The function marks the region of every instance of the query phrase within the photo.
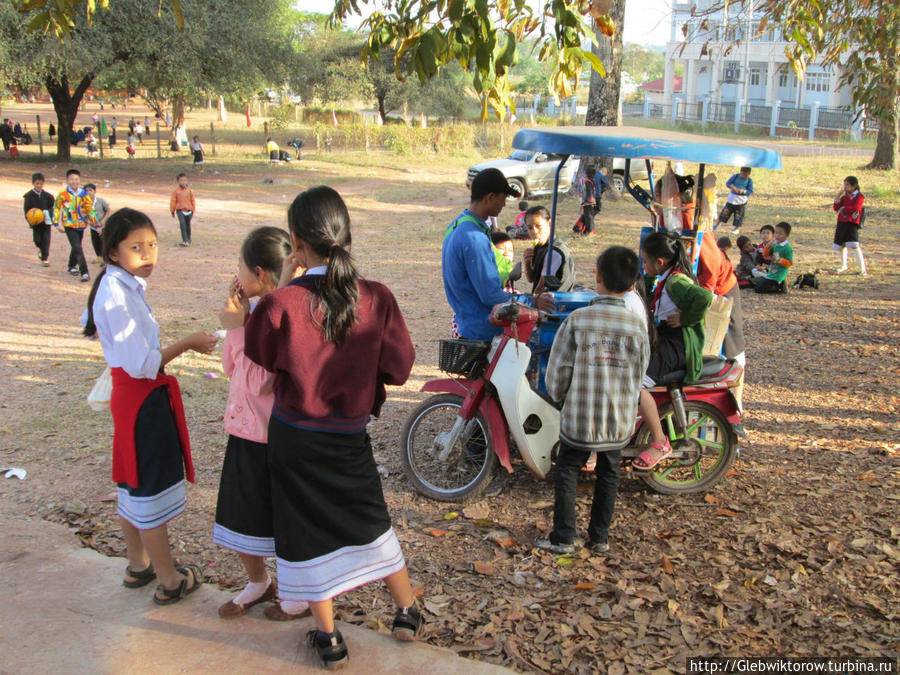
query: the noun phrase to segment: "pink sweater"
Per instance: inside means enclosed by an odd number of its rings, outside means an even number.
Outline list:
[[[274,375],[251,361],[244,353],[245,339],[245,327],[229,330],[223,345],[222,361],[225,372],[231,379],[226,411],[224,418],[224,426],[227,433],[248,440],[261,443],[267,443],[267,430],[274,399],[273,387]]]

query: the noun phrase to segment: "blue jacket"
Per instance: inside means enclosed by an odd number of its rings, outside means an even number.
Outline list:
[[[442,274],[446,297],[454,312],[460,335],[467,339],[489,341],[503,329],[490,324],[489,317],[493,306],[510,300],[511,296],[503,291],[489,235],[489,227],[466,208],[454,222],[458,224],[445,237],[442,248]]]

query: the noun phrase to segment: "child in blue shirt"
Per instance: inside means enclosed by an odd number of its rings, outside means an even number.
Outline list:
[[[726,183],[730,191],[725,205],[720,213],[716,227],[723,225],[734,215],[732,234],[738,235],[744,218],[746,205],[750,196],[754,191],[753,182],[750,176],[751,171],[750,167],[741,167],[739,174],[732,175]]]

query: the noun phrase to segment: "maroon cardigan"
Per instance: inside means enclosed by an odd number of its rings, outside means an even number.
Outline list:
[[[251,314],[245,329],[245,354],[249,359],[275,374],[273,416],[295,427],[337,433],[355,433],[364,430],[371,414],[377,417],[386,398],[385,384],[400,385],[407,380],[416,356],[408,329],[394,297],[387,287],[377,282],[361,280],[359,286],[358,319],[340,346],[327,341],[321,326],[321,313],[316,309],[318,300],[313,288],[324,278],[320,274],[302,277],[264,297]]]

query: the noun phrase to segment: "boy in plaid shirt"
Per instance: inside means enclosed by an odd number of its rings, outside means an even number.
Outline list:
[[[554,527],[548,537],[535,540],[535,547],[558,553],[574,553],[576,487],[579,473],[592,452],[597,452],[596,481],[588,530],[588,545],[596,554],[609,551],[608,536],[620,474],[621,450],[626,446],[634,430],[642,380],[648,364],[650,352],[647,330],[640,317],[627,308],[623,295],[634,287],[641,266],[634,251],[622,246],[613,246],[602,253],[597,261],[596,279],[599,296],[590,306],[574,311],[562,324],[553,343],[546,375],[547,392],[554,401],[561,404],[560,447],[556,464]]]

